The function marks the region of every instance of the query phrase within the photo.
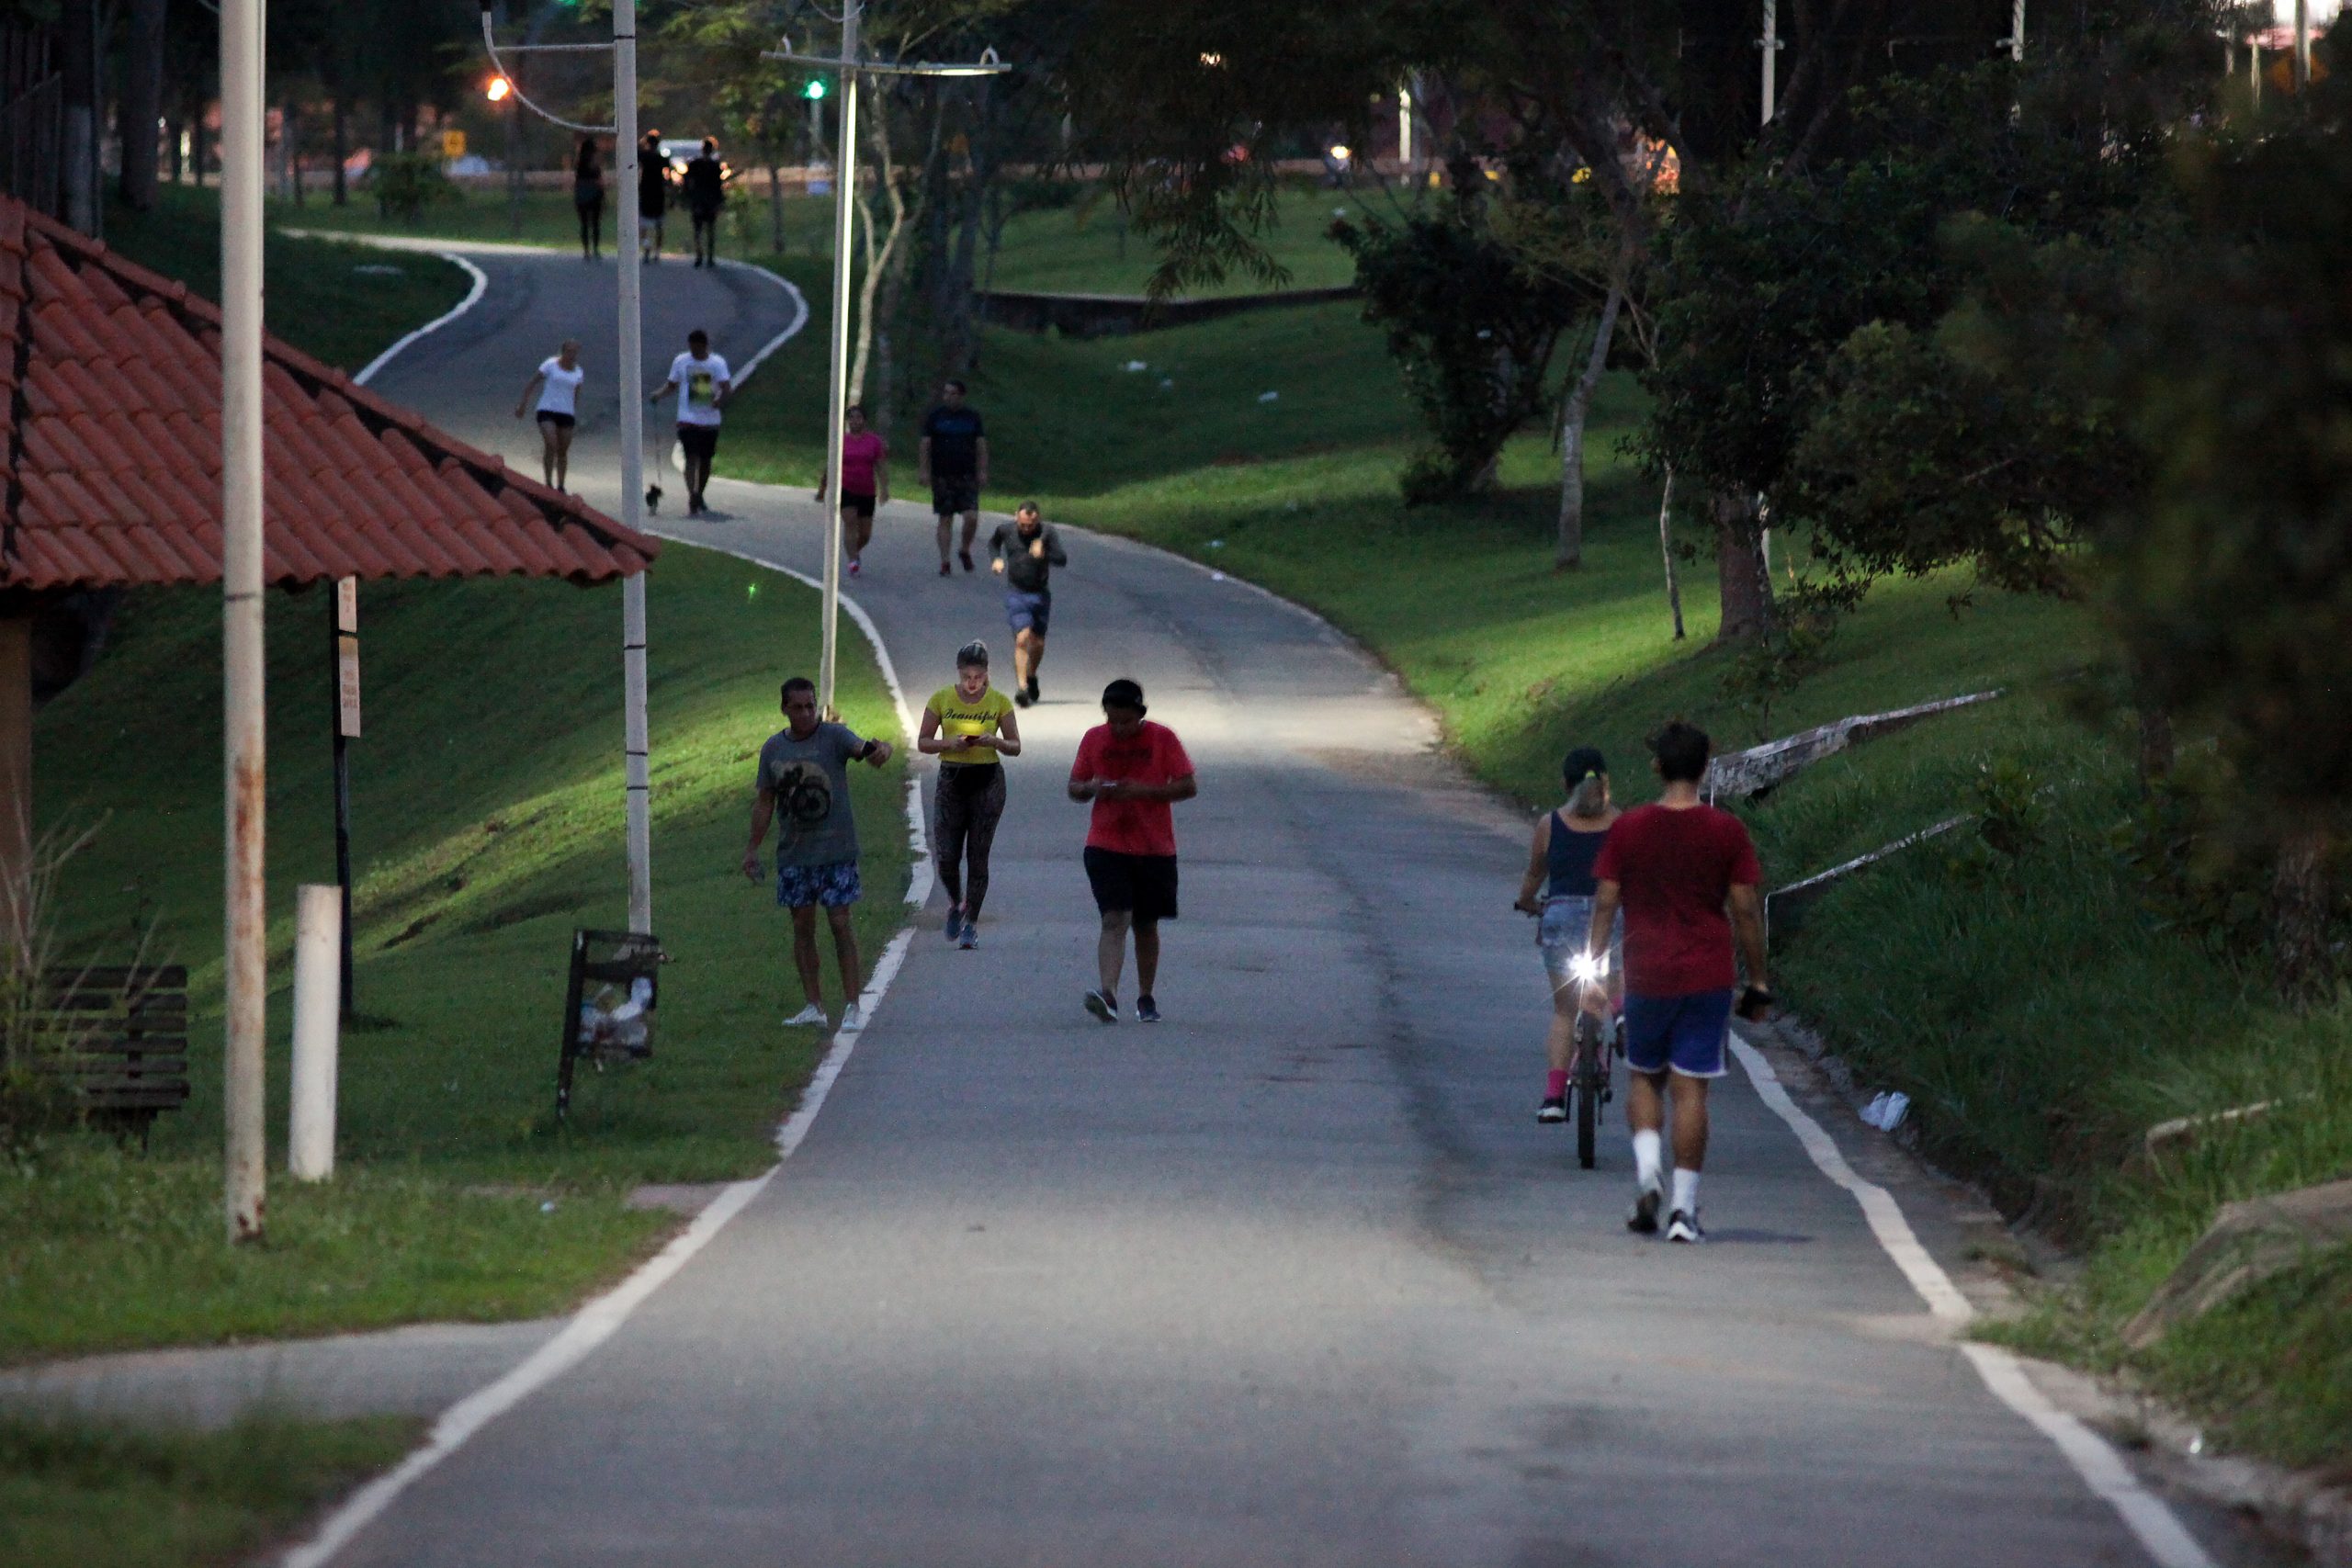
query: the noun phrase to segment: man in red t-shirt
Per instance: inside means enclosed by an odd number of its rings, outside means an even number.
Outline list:
[[[1160,949],[1158,923],[1177,917],[1178,875],[1171,805],[1198,794],[1193,765],[1172,729],[1147,720],[1142,688],[1131,679],[1110,682],[1101,698],[1107,722],[1089,729],[1080,741],[1069,781],[1069,798],[1093,806],[1083,861],[1102,918],[1098,949],[1101,986],[1082,998],[1089,1012],[1106,1024],[1118,1021],[1117,995],[1128,931],[1132,929],[1138,984],[1136,1015],[1139,1022],[1160,1021],[1153,993]]]
[[[1700,800],[1712,745],[1704,732],[1678,719],[1663,728],[1650,742],[1663,789],[1659,801],[1626,812],[1611,827],[1594,864],[1597,891],[1587,952],[1605,955],[1612,922],[1622,907],[1625,968],[1624,1046],[1632,1076],[1627,1109],[1636,1165],[1637,1194],[1627,1227],[1645,1235],[1659,1228],[1661,1134],[1670,1084],[1673,1111],[1673,1189],[1666,1232],[1670,1242],[1700,1241],[1697,1193],[1708,1137],[1707,1085],[1725,1073],[1725,1040],[1738,976],[1734,964],[1734,933],[1749,978],[1739,1010],[1744,1017],[1761,1018],[1770,1009],[1758,858],[1739,819]]]

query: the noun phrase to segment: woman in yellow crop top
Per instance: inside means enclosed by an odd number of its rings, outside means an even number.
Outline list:
[[[958,651],[956,682],[938,689],[929,699],[919,729],[918,750],[941,758],[933,816],[934,852],[939,875],[951,901],[943,930],[947,941],[965,950],[978,947],[977,924],[989,882],[989,855],[1007,796],[1001,758],[1018,756],[1022,746],[1012,701],[989,684],[989,654],[985,643],[975,641]]]

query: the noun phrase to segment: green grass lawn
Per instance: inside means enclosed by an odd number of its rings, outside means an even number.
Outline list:
[[[993,273],[980,284],[1002,290],[1141,294],[1159,255],[1152,243],[1134,233],[1114,201],[1092,196],[1071,206],[1018,213],[1007,222]],[[390,234],[576,249],[579,227],[568,191],[526,190],[517,214],[503,191],[468,189],[457,200],[431,207],[413,221],[384,218],[362,191],[340,209],[315,193],[300,207],[281,198],[269,202],[269,221],[279,227],[327,233]],[[1325,232],[1340,209],[1350,217],[1396,212],[1401,198],[1379,188],[1331,190],[1300,187],[1283,190],[1276,204],[1280,223],[1267,240],[1269,251],[1289,276],[1275,283],[1243,274],[1192,292],[1215,295],[1342,286],[1352,281],[1352,262]],[[775,254],[774,217],[763,177],[754,172],[735,192],[722,220],[722,254],[763,262]],[[786,195],[783,201],[784,259],[831,263],[833,198]],[[669,252],[684,253],[690,244],[690,224],[683,211],[673,213],[664,236]],[[608,194],[604,233],[608,248],[627,219]],[[171,193],[185,202],[210,204],[213,194],[188,189]]]
[[[567,1126],[552,1121],[553,1084],[571,929],[624,923],[618,591],[521,580],[367,584],[362,591],[366,735],[352,747],[357,1021],[342,1041],[338,1177],[317,1188],[275,1179],[267,1243],[232,1250],[220,1242],[220,703],[217,592],[151,589],[127,597],[99,665],[38,715],[35,794],[43,830],[93,836],[67,868],[51,920],[68,952],[104,963],[145,957],[188,964],[192,975],[191,1104],[160,1120],[143,1154],[94,1137],[53,1136],[0,1165],[0,1361],[106,1348],[324,1331],[433,1318],[500,1318],[560,1311],[650,1250],[675,1222],[624,1207],[639,1183],[726,1179],[756,1172],[823,1043],[776,1022],[798,1005],[784,916],[739,871],[755,750],[777,728],[780,679],[816,662],[815,595],[786,577],[676,546],[649,581],[656,928],[667,950],[655,1059],[581,1083]],[[333,881],[328,596],[269,594],[272,1164],[284,1134],[293,886]],[[901,768],[856,773],[869,896],[859,927],[869,960],[899,925],[909,861]],[[869,650],[853,637],[842,671],[842,707],[867,733],[895,735],[896,717]],[[345,362],[372,354],[401,324],[370,298],[344,311],[322,282],[313,315],[337,315]],[[123,236],[164,258],[185,212],[166,209],[156,229]],[[295,257],[347,256],[343,245],[295,245]]]
[[[1557,760],[1574,743],[1603,746],[1626,801],[1652,795],[1641,740],[1667,716],[1690,716],[1732,748],[1844,716],[1998,686],[2009,695],[1822,762],[1744,813],[1778,886],[1973,807],[1982,768],[2000,761],[2030,770],[2050,812],[2038,843],[2018,859],[1965,852],[1966,834],[1936,842],[1830,895],[1775,959],[1784,994],[1871,1083],[1909,1091],[1930,1153],[2091,1252],[2088,1288],[2047,1299],[2038,1343],[2114,1363],[2113,1336],[2225,1201],[2352,1172],[2352,1005],[2290,1017],[2267,998],[2258,964],[2222,957],[2151,916],[2108,835],[2135,801],[2127,715],[2115,710],[2116,676],[2091,616],[2079,608],[1992,593],[1955,615],[1948,580],[1883,584],[1837,637],[1828,664],[1765,716],[1726,694],[1711,554],[1680,566],[1689,638],[1673,640],[1663,589],[1656,490],[1618,446],[1641,414],[1637,389],[1615,377],[1604,385],[1591,436],[1587,566],[1565,576],[1551,570],[1557,457],[1540,436],[1510,444],[1495,493],[1450,506],[1402,507],[1396,479],[1419,429],[1376,333],[1342,302],[1091,343],[990,333],[971,390],[989,420],[997,507],[1035,494],[1050,517],[1129,535],[1217,565],[1316,607],[1387,661],[1437,712],[1470,769],[1530,807],[1555,802]],[[2352,1332],[2352,1300],[2321,1286],[2334,1275],[2295,1275],[2245,1308],[2267,1325],[2266,1364],[2303,1373],[2231,1376],[2216,1336],[2190,1337],[2137,1363],[2143,1375],[2208,1412],[2227,1408],[2233,1438],[2267,1453],[2352,1460],[2352,1423],[2341,1399],[2317,1393]],[[730,415],[734,461],[801,483],[815,472],[821,401],[781,380],[751,389]],[[2153,1122],[2267,1099],[2283,1088],[2312,1089],[2313,1098],[2212,1140],[2156,1175],[2126,1165]]]
[[[81,1420],[39,1421],[17,1417],[0,1421],[0,1562],[27,1568],[82,1562],[111,1568],[229,1568],[295,1531],[318,1506],[396,1461],[415,1440],[423,1424],[401,1417],[311,1425],[274,1419],[253,1420],[216,1432],[140,1429]]]

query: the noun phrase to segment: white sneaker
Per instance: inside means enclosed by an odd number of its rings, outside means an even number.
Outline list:
[[[854,1001],[845,1005],[838,1032],[854,1032],[861,1030],[863,1026],[862,1010]]]
[[[798,1012],[784,1021],[784,1027],[807,1027],[824,1028],[831,1021],[821,1007],[812,1002]]]

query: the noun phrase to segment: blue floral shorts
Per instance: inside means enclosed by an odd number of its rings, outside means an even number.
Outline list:
[[[813,865],[778,864],[776,902],[782,907],[797,908],[818,905],[834,908],[857,903],[863,893],[857,863],[853,861]]]

